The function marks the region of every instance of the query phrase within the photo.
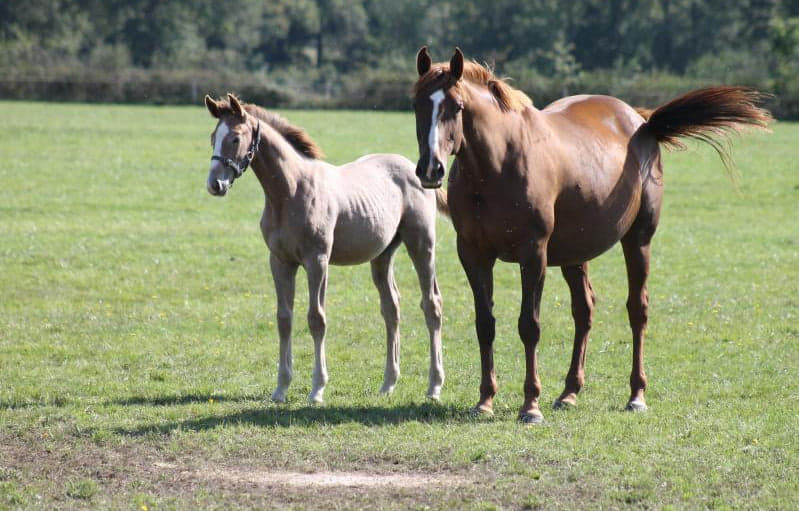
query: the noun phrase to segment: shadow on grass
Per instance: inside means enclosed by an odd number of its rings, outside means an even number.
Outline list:
[[[246,402],[261,399],[261,395],[245,395],[227,396],[205,393],[207,394],[189,394],[153,397],[135,396],[113,400],[109,400],[102,403],[103,406],[174,406],[199,403],[218,402]],[[80,404],[80,400],[58,396],[53,397],[34,399],[0,400],[0,408],[9,410],[39,407],[66,407],[72,405]]]
[[[174,406],[198,403],[219,402],[243,402],[261,399],[260,395],[253,395],[249,396],[243,395],[228,396],[204,393],[205,394],[189,394],[152,397],[136,396],[115,400],[111,400],[103,403],[107,405],[134,406]]]
[[[433,403],[424,403],[386,407],[353,406],[347,407],[322,406],[318,407],[290,408],[276,405],[224,415],[210,415],[202,418],[143,426],[129,429],[121,428],[113,430],[117,434],[132,436],[139,436],[151,434],[166,434],[176,430],[187,431],[204,431],[226,426],[249,425],[268,427],[310,427],[322,425],[336,425],[354,423],[369,426],[377,426],[415,422],[432,423],[461,422],[469,416],[468,410],[452,405],[444,405]]]

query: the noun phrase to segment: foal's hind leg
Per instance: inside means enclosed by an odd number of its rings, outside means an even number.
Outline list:
[[[400,350],[399,321],[400,317],[399,302],[399,294],[394,277],[393,266],[394,255],[400,239],[396,238],[378,257],[371,261],[371,270],[372,278],[380,297],[381,313],[385,321],[387,350],[383,384],[380,390],[380,394],[390,394],[394,389],[400,374],[399,360]]]
[[[279,350],[278,385],[271,398],[276,402],[286,402],[286,393],[292,378],[292,353],[291,340],[293,308],[295,289],[295,279],[298,265],[284,262],[270,252],[270,265],[277,296],[277,320],[280,343]]]
[[[420,226],[417,232],[403,231],[403,239],[418,276],[422,295],[421,304],[429,334],[430,346],[430,364],[428,376],[429,384],[426,396],[430,399],[438,401],[445,378],[443,364],[441,331],[442,327],[442,308],[443,300],[437,282],[435,270],[435,216],[425,225]]]
[[[595,301],[595,296],[588,277],[588,263],[574,266],[565,266],[561,268],[564,278],[568,284],[571,296],[572,312],[575,328],[575,332],[572,357],[570,367],[565,380],[565,387],[559,398],[554,402],[553,407],[557,409],[572,406],[576,406],[577,396],[584,383],[584,372],[586,348],[592,323],[593,312]]]

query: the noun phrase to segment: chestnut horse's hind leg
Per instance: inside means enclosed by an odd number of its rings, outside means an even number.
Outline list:
[[[480,399],[472,412],[493,415],[493,398],[496,394],[497,388],[493,357],[493,343],[495,336],[495,319],[492,313],[493,305],[493,276],[492,271],[496,259],[492,257],[487,257],[480,253],[474,248],[466,244],[459,235],[457,242],[458,254],[472,290],[474,299],[476,330],[480,349],[481,365]]]
[[[274,402],[286,402],[286,393],[292,378],[292,352],[291,341],[293,310],[295,287],[295,279],[298,266],[295,264],[285,263],[278,258],[270,252],[270,265],[277,296],[277,319],[279,338],[279,351],[278,384],[271,397]]]
[[[646,283],[649,271],[650,249],[649,240],[652,236],[647,236],[645,242],[641,242],[638,236],[633,235],[625,237],[622,241],[628,276],[628,297],[627,306],[630,325],[632,330],[633,344],[633,350],[632,369],[630,379],[631,395],[625,409],[632,411],[642,411],[647,409],[644,394],[647,383],[647,379],[644,369],[644,336],[647,324],[648,314],[648,298]]]
[[[543,416],[540,410],[539,401],[541,386],[537,371],[537,360],[536,351],[541,331],[539,314],[541,297],[544,285],[546,266],[546,249],[544,248],[528,261],[521,264],[522,299],[521,310],[518,322],[518,329],[525,351],[525,366],[524,401],[519,413],[519,419],[526,424],[539,424],[543,422]]]
[[[315,361],[312,376],[312,388],[308,397],[310,403],[322,403],[324,390],[328,380],[328,375],[326,367],[325,349],[326,318],[324,309],[328,270],[328,263],[326,254],[307,261],[305,267],[308,279],[309,295],[309,308],[307,318],[310,331],[314,341],[315,353]]]
[[[380,394],[390,394],[394,389],[400,374],[400,368],[399,364],[400,350],[399,322],[400,318],[399,301],[400,297],[395,281],[393,269],[393,261],[399,239],[388,246],[385,251],[371,262],[371,275],[380,297],[380,310],[385,322],[387,350],[383,384],[380,390]]]
[[[592,323],[593,312],[595,301],[595,295],[588,277],[588,263],[574,266],[563,266],[561,270],[570,290],[575,332],[572,357],[570,367],[565,380],[565,387],[561,395],[554,403],[553,407],[557,409],[572,406],[576,406],[577,396],[584,383],[584,371],[586,350]]]

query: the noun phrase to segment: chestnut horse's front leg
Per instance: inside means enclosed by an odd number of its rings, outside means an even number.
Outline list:
[[[464,241],[462,237],[458,236],[457,247],[459,257],[472,290],[474,299],[476,331],[480,349],[481,369],[480,399],[472,412],[489,415],[493,414],[493,399],[497,391],[497,387],[493,356],[493,344],[495,336],[495,319],[492,313],[493,305],[493,267],[497,258],[482,253],[475,247]]]
[[[522,295],[521,311],[518,322],[518,331],[525,350],[525,365],[524,402],[519,411],[519,419],[526,424],[539,424],[543,422],[543,416],[540,410],[539,401],[541,386],[537,371],[537,362],[536,351],[541,332],[539,316],[541,297],[544,285],[546,266],[546,244],[542,243],[536,253],[520,264],[521,273]]]

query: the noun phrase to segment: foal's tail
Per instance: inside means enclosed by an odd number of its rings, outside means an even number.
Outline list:
[[[729,136],[748,126],[765,128],[773,119],[770,113],[757,105],[769,97],[753,89],[736,86],[715,86],[689,92],[657,108],[653,111],[638,110],[647,121],[642,127],[655,136],[657,141],[673,148],[684,148],[684,144],[678,139],[682,137],[693,138],[708,143],[716,150],[726,168],[731,171],[734,166],[726,143]]]
[[[447,193],[446,189],[440,187],[435,190],[436,202],[437,210],[446,217],[450,217],[450,213],[447,200]]]

